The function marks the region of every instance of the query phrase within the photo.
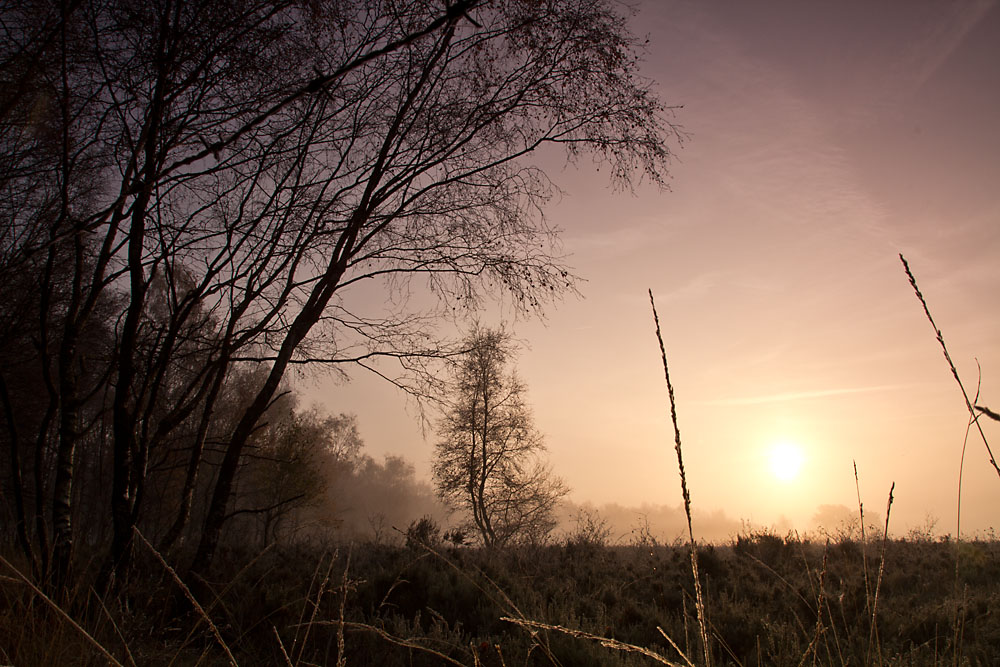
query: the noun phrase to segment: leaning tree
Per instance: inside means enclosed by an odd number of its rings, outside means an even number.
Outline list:
[[[585,153],[605,165],[618,186],[642,177],[662,185],[677,129],[638,68],[638,47],[618,4],[608,0],[266,0],[84,0],[68,3],[24,2],[5,8],[0,44],[0,182],[5,229],[0,232],[0,274],[29,276],[34,290],[13,300],[31,314],[33,331],[6,338],[30,347],[34,380],[0,367],[4,378],[43,387],[41,408],[21,424],[16,410],[5,408],[8,482],[19,490],[15,521],[23,546],[54,544],[56,571],[66,574],[77,522],[104,519],[74,515],[74,466],[81,456],[108,449],[112,546],[106,574],[129,557],[134,530],[150,512],[174,511],[164,544],[175,544],[180,534],[195,535],[194,569],[208,567],[222,532],[248,442],[291,364],[355,365],[386,373],[371,362],[383,356],[397,361],[397,384],[447,349],[434,335],[433,320],[404,299],[414,281],[433,290],[447,310],[502,292],[528,310],[573,285],[541,210],[555,189],[531,156],[546,145],[563,149],[571,159]],[[234,367],[265,363],[267,374],[227,435],[204,508],[192,509],[214,408]],[[178,502],[168,509],[143,506],[152,460],[183,431],[186,479]],[[88,332],[101,330],[114,340],[93,355]],[[0,397],[11,408],[18,387],[8,381]]]

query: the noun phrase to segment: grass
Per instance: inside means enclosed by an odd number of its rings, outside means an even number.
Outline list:
[[[892,539],[889,532],[894,486],[889,492],[884,527],[866,530],[857,467],[855,471],[861,532],[858,541],[849,532],[825,539],[748,530],[725,544],[698,544],[694,536],[675,396],[652,291],[649,297],[663,365],[687,528],[687,541],[665,546],[641,530],[630,544],[609,544],[596,519],[560,544],[537,544],[496,551],[411,540],[405,545],[362,543],[351,545],[284,544],[256,553],[232,544],[212,577],[223,584],[184,581],[164,556],[136,532],[141,551],[135,574],[115,599],[98,599],[85,575],[63,599],[51,599],[14,558],[0,558],[0,665],[285,665],[460,665],[474,667],[529,665],[839,665],[1000,665],[1000,544],[997,540]],[[994,468],[1000,473],[977,418],[995,414],[970,399],[907,261],[899,258],[967,403],[971,425],[978,426]]]
[[[697,614],[699,633],[702,645],[702,654],[706,667],[710,667],[712,663],[705,609],[699,573],[696,542],[693,533],[690,495],[687,485],[683,461],[682,444],[677,415],[675,395],[669,372],[669,368],[652,290],[649,290],[650,303],[654,319],[656,336],[659,344],[669,400],[671,420],[674,433],[675,452],[677,456],[681,487],[687,524],[693,581],[696,595],[695,601]]]
[[[200,611],[177,605],[168,612],[164,590],[181,586],[152,556],[142,565],[143,577],[122,599],[106,601],[107,614],[93,601],[57,613],[36,591],[11,577],[1,583],[4,599],[0,616],[0,664],[141,665],[572,665],[704,664],[688,545],[612,545],[564,543],[520,547],[501,552],[433,544],[428,548],[356,543],[351,550],[281,545],[264,554],[230,552],[231,561],[244,563],[242,571],[211,599],[199,599]],[[698,544],[696,550],[706,607],[703,618],[714,665],[1000,664],[1000,543],[899,540],[883,535],[865,542],[846,537],[828,542],[801,536],[750,531],[723,545]],[[862,567],[865,557],[873,561],[872,592],[867,591]]]
[[[992,412],[975,404],[969,397],[968,393],[951,357],[942,333],[935,322],[930,312],[929,308],[905,257],[901,253],[899,256],[905,272],[929,322],[941,347],[950,370],[960,389],[970,416],[970,422],[975,424],[988,453],[989,461],[996,473],[1000,478],[1000,467],[997,463],[979,420],[980,414],[988,414]]]

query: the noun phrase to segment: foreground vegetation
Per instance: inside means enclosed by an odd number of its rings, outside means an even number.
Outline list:
[[[678,651],[701,663],[688,547],[659,545],[647,535],[629,546],[608,546],[582,533],[560,543],[494,551],[436,543],[433,531],[411,531],[409,544],[275,547],[255,554],[230,548],[223,553],[208,585],[197,593],[201,609],[193,607],[178,581],[151,550],[146,552],[120,598],[99,601],[91,589],[80,586],[61,606],[69,615],[63,616],[8,569],[2,584],[1,661],[21,666],[62,664],[211,665],[441,665],[596,665],[687,664]],[[1000,542],[916,539],[863,542],[847,538],[830,543],[758,532],[739,536],[728,545],[699,547],[699,560],[714,664],[771,665],[821,664],[1000,665]],[[430,538],[434,546],[419,543],[416,537]]]
[[[17,665],[438,665],[679,665],[1000,665],[1000,543],[993,537],[959,542],[914,531],[907,540],[889,539],[887,522],[894,495],[890,489],[884,532],[844,530],[832,541],[747,531],[726,545],[697,545],[694,539],[675,400],[654,305],[653,310],[666,381],[688,531],[687,543],[659,544],[646,527],[635,531],[630,545],[607,545],[607,527],[589,515],[559,544],[542,540],[501,548],[465,547],[463,531],[441,532],[429,517],[411,524],[404,543],[361,542],[340,544],[282,541],[260,550],[232,535],[204,575],[185,567],[183,577],[137,529],[133,530],[138,552],[111,587],[98,586],[100,555],[73,573],[73,587],[33,583],[30,560],[9,541],[0,560],[0,661]],[[971,427],[979,414],[994,414],[967,400]],[[904,260],[906,271],[933,325],[924,301]]]

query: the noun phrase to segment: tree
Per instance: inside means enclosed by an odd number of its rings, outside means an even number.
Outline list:
[[[435,446],[434,481],[440,497],[452,506],[468,514],[476,531],[488,547],[500,546],[515,541],[536,541],[545,537],[555,526],[553,512],[556,504],[568,491],[564,484],[540,458],[545,449],[541,436],[534,427],[529,409],[525,401],[525,387],[513,372],[507,370],[514,352],[509,335],[499,330],[477,329],[466,339],[467,352],[457,364],[452,400],[438,428],[440,438]]]
[[[501,292],[530,311],[574,284],[541,211],[555,189],[529,157],[544,146],[562,147],[571,159],[587,151],[623,186],[639,176],[663,184],[675,129],[646,81],[637,76],[637,46],[612,0],[456,0],[450,3],[386,0],[162,0],[82,0],[70,3],[28,2],[5,9],[0,45],[0,187],[5,229],[0,230],[0,273],[29,271],[37,275],[37,383],[46,387],[46,405],[36,427],[9,422],[4,437],[21,444],[9,458],[9,485],[26,485],[25,460],[41,461],[47,493],[17,495],[17,532],[26,552],[32,539],[44,552],[50,530],[57,571],[67,571],[77,521],[94,522],[110,515],[113,536],[106,573],[129,561],[133,530],[157,508],[143,507],[154,462],[181,441],[186,458],[183,499],[164,541],[173,544],[182,533],[196,536],[195,571],[208,568],[231,513],[244,455],[291,365],[309,363],[368,369],[407,389],[417,389],[426,363],[452,350],[435,335],[433,314],[410,309],[406,296],[413,285],[434,289],[444,313]],[[205,444],[228,377],[237,368],[264,363],[268,373],[225,436],[220,461],[205,462]],[[74,512],[75,465],[85,449],[109,448],[109,513]],[[94,357],[86,347],[87,331],[111,331],[111,353]],[[49,505],[50,520],[29,532],[29,496]],[[364,284],[399,306],[386,311],[384,298],[351,297]],[[93,396],[103,396],[100,427],[89,407]],[[211,485],[197,502],[193,491],[207,478]],[[377,358],[396,363],[391,372],[372,364]]]
[[[361,445],[353,415],[323,415],[315,408],[304,410],[298,409],[295,394],[288,393],[270,407],[261,426],[253,436],[245,453],[240,475],[241,482],[229,518],[242,516],[251,519],[249,529],[259,531],[262,547],[274,542],[283,534],[290,535],[302,528],[300,518],[323,499],[325,477],[333,466],[358,458]]]
[[[361,454],[349,460],[343,460],[340,465],[327,467],[327,478],[335,482],[328,486],[326,496],[318,509],[328,519],[334,519],[341,535],[354,539],[394,540],[400,536],[394,529],[406,526],[421,516],[431,516],[440,521],[447,517],[448,511],[438,499],[430,483],[418,477],[414,465],[399,455],[387,455],[379,461],[367,454]]]

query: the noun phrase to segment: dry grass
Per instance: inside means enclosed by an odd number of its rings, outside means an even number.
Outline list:
[[[693,534],[690,493],[687,486],[683,459],[681,438],[677,416],[676,403],[673,386],[670,379],[668,363],[652,290],[649,289],[649,296],[654,319],[656,336],[659,344],[669,400],[671,420],[675,438],[675,446],[688,531],[691,565],[696,596],[696,610],[705,667],[711,666],[711,646],[709,642],[708,625],[699,573],[697,547]]]
[[[91,646],[111,664],[117,667],[123,667],[122,663],[117,660],[106,648],[85,629],[67,612],[44,592],[28,577],[6,559],[0,556],[0,564],[12,572],[19,581],[29,589],[36,598],[40,600],[54,613],[74,630]]]
[[[914,291],[923,308],[925,315],[935,332],[935,336],[941,347],[949,368],[959,387],[970,417],[970,422],[975,423],[986,448],[990,463],[1000,478],[1000,467],[997,463],[979,420],[979,415],[990,411],[979,409],[969,397],[968,393],[949,352],[942,333],[932,317],[929,308],[905,257],[901,253],[899,256],[905,272]]]
[[[133,533],[146,547],[167,572],[180,589],[197,613],[209,628],[218,645],[225,653],[232,667],[238,667],[238,664],[229,647],[223,639],[219,629],[185,583],[157,550],[146,539],[136,528]]]
[[[871,621],[868,652],[870,665],[873,648],[878,652],[878,664],[883,664],[883,659],[880,642],[878,640],[878,628],[877,617],[879,596],[885,568],[885,556],[888,539],[889,522],[893,500],[893,494],[895,483],[893,482],[889,492],[886,511],[885,527],[883,533],[879,567],[874,594],[870,605],[871,613]]]
[[[635,653],[645,656],[659,663],[673,667],[686,667],[678,663],[674,662],[647,648],[627,643],[614,639],[566,627],[519,618],[501,617],[501,620],[506,621],[531,630],[547,630],[562,633],[572,637],[596,642],[603,647],[628,653]],[[684,658],[688,666],[693,665],[661,628],[657,628],[660,632]]]
[[[201,640],[212,652],[181,654],[177,644],[161,644],[161,653],[150,652],[153,642],[140,641],[130,661],[110,633],[97,634],[78,614],[73,620],[112,656],[111,661],[89,644],[89,661],[10,659],[21,667],[48,664],[230,665],[234,664],[319,665],[405,664],[482,666],[616,664],[637,667],[644,664],[704,665],[695,631],[688,649],[683,641],[682,605],[694,599],[688,547],[616,546],[582,550],[568,545],[550,545],[536,552],[489,553],[485,551],[428,546],[436,555],[422,557],[416,548],[361,546],[348,563],[343,551],[331,566],[330,554],[288,564],[300,572],[304,603],[291,603],[293,591],[281,599],[295,612],[271,619],[265,607],[251,618],[258,576],[290,577],[263,562],[226,598],[230,607],[251,594],[242,613],[221,612],[199,595],[203,612],[192,612],[180,626],[202,625]],[[730,547],[699,546],[699,562],[712,612],[709,628],[716,664],[766,665],[990,664],[997,652],[981,648],[995,627],[988,609],[1000,591],[996,584],[998,544],[966,544],[964,583],[972,594],[958,601],[947,594],[951,544],[892,540],[880,529],[879,563],[873,563],[871,597],[867,599],[861,571],[861,545],[847,537],[827,545],[810,543],[807,538],[749,534]],[[948,619],[956,604],[963,606],[971,659],[961,663]],[[940,643],[935,653],[899,642],[907,636]],[[230,651],[231,659],[205,627],[211,619]],[[933,582],[937,592],[914,598],[925,582]],[[928,611],[927,621],[942,630],[928,635],[920,620]],[[177,588],[180,584],[170,575],[164,585]],[[34,625],[36,638],[46,631],[41,624]],[[94,617],[96,604],[82,614]],[[72,655],[63,649],[48,656]],[[324,658],[323,645],[333,647]]]

